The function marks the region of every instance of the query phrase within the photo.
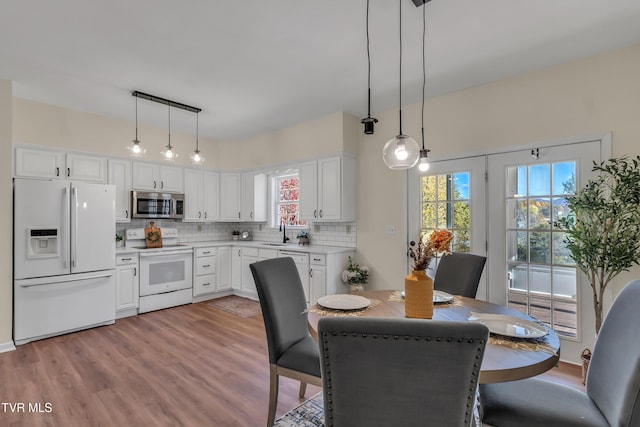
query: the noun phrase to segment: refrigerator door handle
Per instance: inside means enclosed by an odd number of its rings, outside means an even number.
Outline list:
[[[65,283],[98,279],[106,277],[110,277],[114,274],[108,273],[106,274],[101,274],[90,276],[84,276],[76,278],[66,278],[58,282],[44,282],[44,283],[36,281],[32,281],[32,278],[26,283],[21,283],[20,286],[24,288],[39,286],[44,286],[53,284],[58,283]]]
[[[71,235],[72,240],[71,253],[71,267],[74,268],[76,267],[76,258],[77,236],[78,232],[77,221],[77,199],[78,201],[77,187],[72,187],[73,195],[72,208],[75,210],[72,212]]]
[[[67,228],[70,223],[69,213],[70,205],[69,189],[68,187],[64,189],[63,208],[64,213],[63,216],[63,228]],[[61,245],[62,259],[64,268],[68,268],[69,240],[70,237],[68,232],[63,232],[63,237]]]

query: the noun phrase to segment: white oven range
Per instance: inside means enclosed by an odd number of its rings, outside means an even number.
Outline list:
[[[191,303],[193,290],[192,267],[193,248],[188,245],[178,244],[178,233],[176,228],[161,228],[163,244],[162,248],[146,248],[144,230],[143,228],[126,230],[126,247],[136,248],[140,250],[140,294],[138,313],[142,313],[185,304]]]

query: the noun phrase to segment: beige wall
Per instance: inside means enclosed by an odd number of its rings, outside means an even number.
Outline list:
[[[425,112],[426,144],[434,157],[495,150],[504,147],[612,132],[613,137],[612,152],[614,156],[640,154],[640,86],[637,79],[640,74],[640,44],[629,48],[527,74],[429,100]],[[398,132],[397,110],[374,115],[380,120],[374,135],[360,137],[358,188],[357,251],[358,261],[372,268],[371,283],[374,288],[400,288],[406,271],[406,235],[401,232],[391,235],[386,234],[386,224],[396,224],[399,231],[406,222],[406,202],[403,196],[407,173],[389,170],[383,163],[381,155],[383,144]],[[419,140],[420,130],[420,103],[403,107],[403,131]],[[632,272],[618,276],[613,285],[615,294],[632,278],[640,278],[640,268],[634,268]]]
[[[357,118],[346,113],[337,112],[330,115],[309,121],[301,124],[240,141],[225,141],[220,143],[220,168],[225,169],[239,169],[257,167],[265,167],[332,154],[344,151],[355,153],[357,148],[358,135],[353,130],[353,123],[357,123]]]
[[[10,81],[0,79],[0,202],[0,206],[4,206],[0,213],[0,230],[3,230],[3,237],[0,241],[0,352],[4,344],[11,342],[12,338],[12,266],[13,262],[12,251],[12,180],[11,165],[12,151],[11,147],[12,129],[12,86]]]
[[[13,142],[55,147],[119,157],[127,157],[125,148],[135,137],[135,122],[131,121],[118,120],[94,114],[41,103],[19,98],[13,98]],[[139,123],[138,128],[138,136],[142,146],[147,149],[144,160],[151,161],[162,161],[160,153],[168,143],[168,129],[149,126]],[[180,156],[175,163],[179,165],[190,165],[189,155],[195,148],[195,135],[171,131],[171,142]],[[205,157],[207,167],[217,168],[218,147],[216,142],[200,137],[199,148]]]

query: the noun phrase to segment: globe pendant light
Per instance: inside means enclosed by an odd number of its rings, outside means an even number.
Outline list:
[[[170,109],[171,107],[169,103],[168,106],[168,144],[165,149],[161,153],[163,157],[163,160],[170,161],[174,161],[178,156],[178,154],[174,151],[172,145],[171,147],[170,132]]]
[[[135,132],[135,139],[131,142],[133,143],[126,146],[130,156],[135,157],[142,157],[146,153],[146,149],[140,146],[140,142],[138,139],[138,118],[137,97],[136,95],[135,108],[135,121],[136,125]],[[134,95],[135,97],[135,92]]]
[[[430,150],[425,148],[424,127],[425,94],[426,90],[426,52],[426,2],[423,6],[423,50],[422,54],[423,76],[422,99],[421,129],[422,147],[419,154],[419,163],[418,168],[420,172],[427,172],[430,166],[428,160],[428,154]]]
[[[408,169],[412,167],[417,163],[419,155],[419,147],[416,141],[409,136],[403,134],[402,129],[402,0],[399,0],[400,32],[399,30],[400,50],[399,73],[400,77],[399,98],[399,134],[387,142],[383,148],[383,159],[386,165],[391,169],[397,170]]]
[[[203,163],[205,159],[204,160],[204,156],[200,154],[198,142],[198,113],[196,113],[196,148],[194,152],[190,155],[191,161],[192,164],[196,164],[199,165]]]

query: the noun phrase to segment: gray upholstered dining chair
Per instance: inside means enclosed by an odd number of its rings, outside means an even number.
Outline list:
[[[484,424],[492,426],[543,427],[577,427],[604,426],[629,427],[640,426],[640,341],[637,328],[640,323],[640,279],[629,283],[617,297],[603,323],[594,346],[586,379],[585,393],[569,387],[535,378],[511,382],[480,385],[480,397]]]
[[[280,375],[301,381],[299,397],[304,397],[307,383],[322,386],[318,345],[309,332],[306,313],[307,305],[298,271],[292,258],[286,257],[266,260],[250,264],[250,268],[255,281],[265,325],[270,363],[270,389],[267,427],[273,426],[277,405],[279,382]]]
[[[443,256],[439,261],[434,280],[434,289],[446,292],[455,295],[461,295],[466,297],[475,298],[486,260],[486,257],[468,253],[455,252],[448,255]]]
[[[485,325],[473,323],[436,321],[417,319],[391,319],[342,316],[321,318],[317,324],[322,367],[325,426],[358,427],[467,426],[471,425],[481,364],[489,332]]]

